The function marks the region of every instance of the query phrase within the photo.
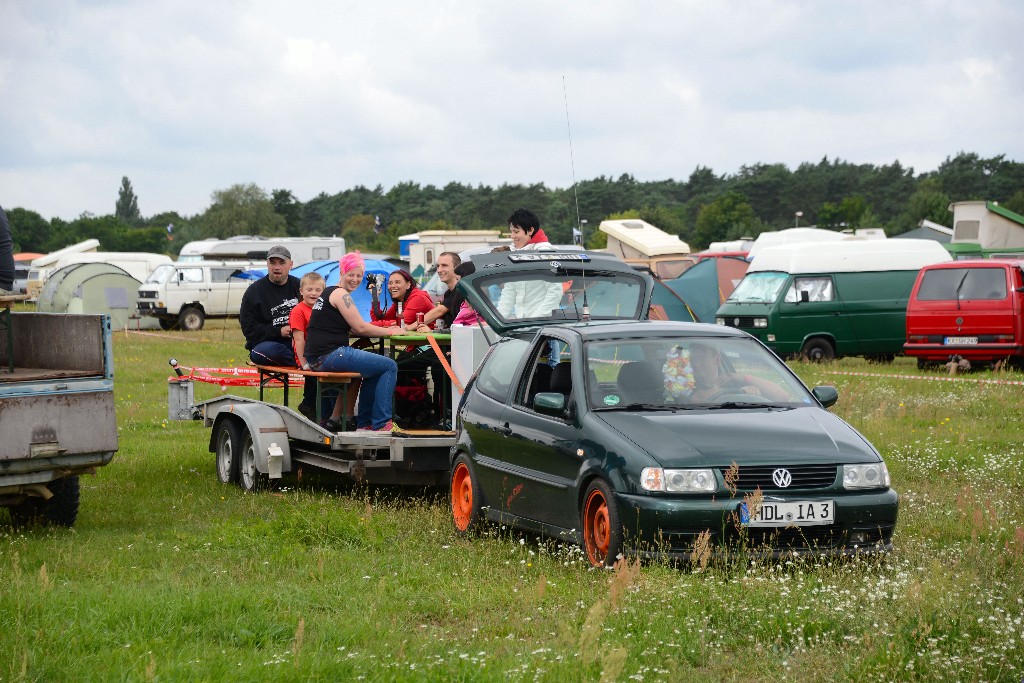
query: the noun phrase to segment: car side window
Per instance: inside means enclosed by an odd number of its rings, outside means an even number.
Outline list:
[[[834,290],[831,277],[807,277],[805,278],[796,278],[785,296],[785,303],[796,303],[804,301],[804,293],[806,293],[806,302],[825,302],[834,300]]]
[[[533,400],[537,393],[562,393],[568,397],[571,392],[571,359],[567,342],[550,337],[544,337],[535,345],[535,350],[524,374],[524,380],[515,399],[516,404],[532,409]]]
[[[179,280],[184,283],[203,283],[203,272],[201,268],[182,268],[178,270],[179,276]]]
[[[496,400],[502,401],[506,400],[517,370],[523,357],[529,349],[529,342],[517,339],[504,339],[496,344],[490,351],[479,372],[476,382],[477,388],[484,394]]]

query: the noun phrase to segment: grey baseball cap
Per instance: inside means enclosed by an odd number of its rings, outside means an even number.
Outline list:
[[[280,245],[275,245],[268,250],[267,255],[267,259],[275,258],[281,258],[285,260],[291,260],[290,250]]]

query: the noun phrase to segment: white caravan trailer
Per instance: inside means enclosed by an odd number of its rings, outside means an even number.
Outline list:
[[[179,254],[179,261],[215,261],[230,260],[265,261],[267,252],[272,246],[281,245],[288,249],[296,266],[319,260],[339,260],[345,253],[344,239],[339,237],[284,237],[236,236],[226,239],[210,238],[185,244]]]
[[[101,243],[96,239],[89,239],[50,253],[33,260],[29,270],[26,289],[30,301],[36,301],[43,286],[50,273],[57,269],[56,264],[62,258],[72,254],[90,252],[95,252]]]

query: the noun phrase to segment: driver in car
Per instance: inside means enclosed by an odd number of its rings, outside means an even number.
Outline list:
[[[711,345],[698,342],[690,344],[690,364],[693,376],[694,387],[688,398],[692,402],[714,401],[729,395],[747,394],[785,402],[789,397],[784,390],[768,380],[752,375],[733,372],[723,362],[719,350]]]

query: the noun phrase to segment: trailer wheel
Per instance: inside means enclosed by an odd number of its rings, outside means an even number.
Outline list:
[[[819,337],[808,340],[803,346],[801,350],[802,359],[812,362],[832,362],[835,358],[835,349],[829,341],[823,338]]]
[[[580,519],[583,532],[583,551],[593,567],[605,567],[613,565],[622,549],[623,531],[615,501],[607,484],[602,479],[595,479],[588,487],[581,510]]]
[[[48,483],[48,487],[53,495],[48,501],[38,497],[30,497],[19,505],[10,508],[11,519],[15,527],[22,528],[37,524],[58,526],[71,528],[77,519],[80,497],[80,486],[78,475],[55,480]]]
[[[203,310],[197,306],[190,306],[182,309],[179,315],[178,325],[182,330],[191,331],[197,331],[203,328],[205,317]]]
[[[241,447],[239,451],[239,473],[238,482],[240,487],[247,492],[256,492],[267,488],[269,480],[268,475],[259,472],[256,466],[255,447],[251,434],[247,428],[241,426]]]
[[[468,457],[463,454],[457,457],[453,464],[450,479],[451,502],[453,519],[457,535],[466,536],[478,531],[481,521],[480,517],[481,495],[472,465]]]
[[[219,481],[224,484],[237,483],[239,479],[239,459],[242,447],[241,429],[236,419],[225,419],[220,423],[216,437],[216,472]]]

